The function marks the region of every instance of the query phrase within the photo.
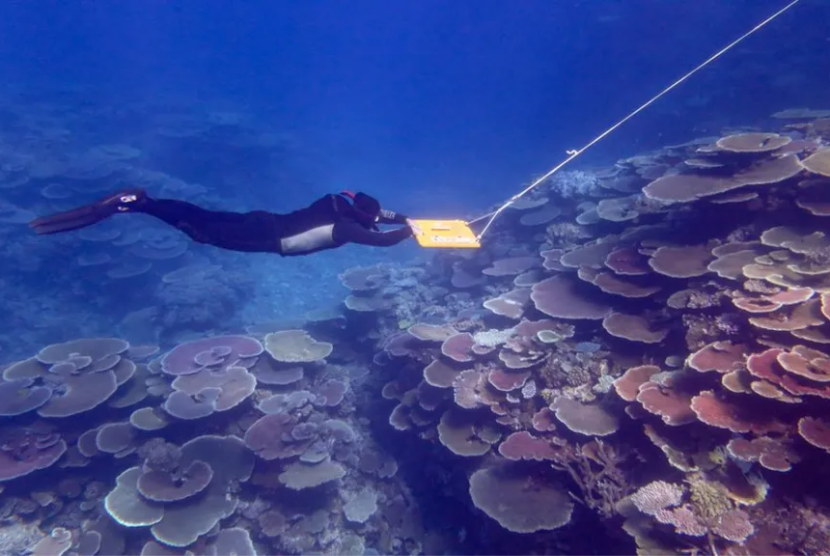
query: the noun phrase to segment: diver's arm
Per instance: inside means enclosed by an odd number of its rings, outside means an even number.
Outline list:
[[[338,244],[353,243],[373,246],[386,247],[395,245],[413,236],[413,230],[408,226],[386,232],[376,232],[368,230],[356,223],[344,221],[336,224],[332,231],[333,240]]]
[[[381,209],[379,214],[378,223],[383,224],[407,224],[408,217],[390,210],[385,209]]]

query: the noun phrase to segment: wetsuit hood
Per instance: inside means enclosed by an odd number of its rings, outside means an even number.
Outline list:
[[[348,191],[344,191],[340,193],[353,201],[351,207],[353,210],[355,220],[367,229],[377,230],[376,222],[378,222],[381,212],[381,206],[378,200],[362,192],[354,193]]]

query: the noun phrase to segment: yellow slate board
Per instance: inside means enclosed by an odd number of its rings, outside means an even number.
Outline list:
[[[460,220],[414,220],[414,223],[420,227],[423,233],[415,236],[418,242],[422,247],[433,248],[479,248],[480,244],[475,235],[465,222]]]

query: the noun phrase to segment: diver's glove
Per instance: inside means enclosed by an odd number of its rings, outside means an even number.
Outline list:
[[[421,227],[412,219],[406,218],[405,223],[411,230],[414,236],[418,236],[423,235],[423,231]]]

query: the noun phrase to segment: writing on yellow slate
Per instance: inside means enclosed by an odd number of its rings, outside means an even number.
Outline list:
[[[475,235],[465,222],[460,220],[414,220],[424,233],[416,236],[417,241],[422,247],[437,248],[478,248],[480,245]]]

